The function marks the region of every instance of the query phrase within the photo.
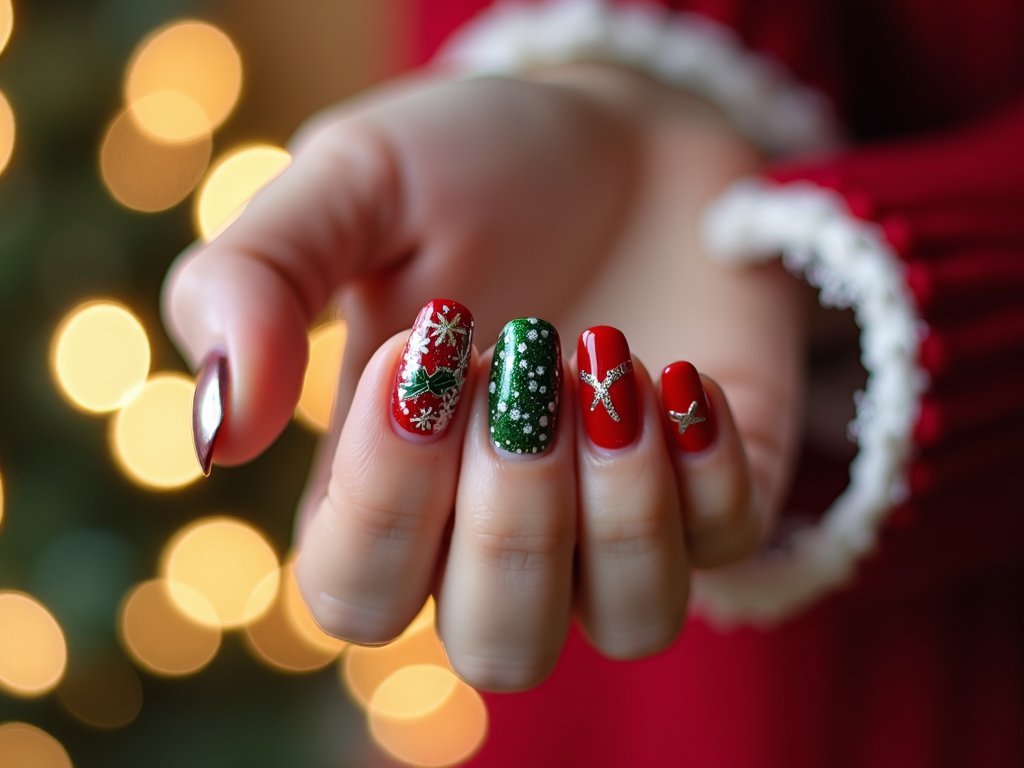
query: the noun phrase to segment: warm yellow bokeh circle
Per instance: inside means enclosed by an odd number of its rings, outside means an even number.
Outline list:
[[[72,768],[72,764],[66,751],[58,741],[44,731],[27,723],[19,722],[9,722],[0,725],[0,768]]]
[[[14,21],[13,5],[11,0],[0,0],[0,52],[5,48],[13,31]]]
[[[137,665],[154,674],[162,676],[179,676],[191,674],[203,668],[214,658],[221,644],[221,635],[215,610],[201,595],[181,584],[177,585],[177,593],[187,595],[190,611],[203,615],[203,622],[198,622],[181,612],[172,598],[168,582],[158,579],[139,584],[128,595],[121,608],[119,629],[123,645]]]
[[[66,642],[61,628],[51,613],[31,596],[18,592],[0,592],[0,688],[15,695],[29,697],[45,694],[57,685],[65,671],[67,660]]]
[[[16,136],[16,124],[13,110],[5,94],[0,90],[0,174],[5,170],[13,154]]]
[[[485,704],[478,693],[447,669],[429,664],[404,666],[380,684],[369,703],[368,714],[371,735],[381,747],[404,763],[415,766],[454,766],[468,759],[483,744],[488,728],[488,717]]]
[[[195,452],[192,435],[192,401],[194,386],[191,379],[179,373],[162,373],[150,377],[137,392],[134,398],[117,413],[111,423],[110,436],[112,450],[120,466],[131,479],[143,486],[159,489],[178,488],[194,481],[202,474]]]
[[[141,322],[126,308],[113,302],[97,301],[78,306],[66,315],[55,333],[51,348],[51,370],[60,390],[75,406],[90,412],[105,412],[120,408],[132,398],[145,380],[150,366],[150,343]]]
[[[201,105],[190,96],[180,91],[172,90],[158,90],[147,94],[132,103],[128,112],[140,129],[156,140],[176,143],[193,141],[209,135],[211,131],[210,121]]]
[[[188,141],[173,143],[157,139],[141,129],[128,109],[118,114],[109,125],[101,145],[99,158],[101,177],[111,196],[121,204],[132,210],[153,213],[171,208],[186,198],[201,180],[208,166],[212,152],[212,139],[208,131]]]
[[[234,108],[238,100],[242,83],[242,60],[232,40],[217,27],[203,21],[185,20],[166,25],[146,37],[137,47],[128,65],[124,89],[126,104],[141,128],[156,138],[171,141],[187,140],[208,133],[222,124]],[[147,97],[168,92],[178,94],[177,103],[180,110],[186,98],[191,105],[185,108],[189,115],[183,120],[182,115],[168,108],[168,101],[147,102]]]
[[[195,199],[195,220],[197,230],[203,239],[209,241],[241,214],[249,200],[263,187],[283,171],[291,162],[291,155],[284,149],[269,145],[253,145],[232,151],[218,160],[207,174]]]
[[[290,672],[305,672],[320,669],[331,663],[347,645],[345,641],[329,636],[320,629],[303,602],[294,573],[293,563],[288,562],[281,569],[278,596],[270,610],[257,620],[249,623],[245,628],[245,642],[257,658],[272,668]],[[263,589],[258,589],[253,596],[254,601],[263,598]]]
[[[296,414],[300,422],[316,432],[326,432],[330,425],[347,335],[347,327],[343,321],[333,321],[314,329],[309,336],[309,358]]]
[[[213,517],[197,521],[178,532],[166,545],[162,559],[162,574],[169,584],[169,593],[177,608],[198,623],[229,628],[241,627],[263,615],[272,605],[277,595],[280,579],[278,558],[266,538],[248,523],[229,517]],[[203,596],[204,604],[197,606],[193,593]],[[206,603],[213,608],[216,617],[211,617],[206,608]]]

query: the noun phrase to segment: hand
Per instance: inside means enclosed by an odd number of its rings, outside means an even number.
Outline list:
[[[302,383],[308,324],[338,289],[351,331],[334,430],[311,484],[305,541],[320,543],[323,557],[303,552],[299,573],[314,612],[327,629],[365,642],[392,638],[411,618],[430,583],[405,583],[403,569],[381,575],[373,585],[392,590],[392,601],[375,602],[377,617],[324,604],[320,596],[342,593],[345,579],[365,584],[360,557],[344,575],[335,570],[352,529],[340,526],[343,494],[326,494],[334,454],[369,458],[366,428],[355,445],[338,434],[364,417],[356,409],[346,422],[357,378],[380,342],[408,323],[420,303],[440,295],[457,298],[477,312],[477,338],[490,341],[507,318],[536,315],[553,321],[567,340],[588,324],[613,324],[627,331],[640,358],[660,364],[684,356],[719,379],[732,404],[739,436],[734,444],[709,451],[739,483],[682,482],[658,513],[666,521],[681,507],[691,565],[706,568],[749,555],[761,539],[783,492],[792,461],[799,410],[802,330],[795,283],[772,267],[731,273],[708,262],[696,243],[697,216],[705,201],[738,175],[757,169],[757,157],[702,105],[632,75],[597,67],[553,73],[544,83],[503,80],[405,85],[321,117],[296,142],[295,163],[251,203],[241,218],[212,243],[185,254],[168,279],[165,307],[170,327],[193,363],[218,344],[227,350],[232,377],[230,407],[217,444],[217,461],[238,464],[262,451],[290,419]],[[555,578],[529,594],[537,616],[558,616],[545,627],[496,642],[501,630],[529,613],[498,611],[498,619],[462,614],[456,600],[439,605],[441,632],[457,669],[473,667],[466,678],[483,686],[520,687],[536,683],[548,669],[564,632],[569,594]],[[663,605],[660,637],[622,649],[602,640],[602,628],[589,626],[599,646],[620,657],[649,653],[671,640],[681,620],[678,596],[685,602],[685,560],[674,597]],[[559,528],[553,561],[564,582],[576,533],[574,525]],[[394,372],[400,342],[392,340],[366,372],[385,379]],[[571,471],[538,498],[554,510],[576,505],[566,494]],[[636,366],[645,426],[657,400],[641,366]],[[446,512],[470,497],[450,476],[438,507]],[[500,581],[476,596],[476,604],[501,605]],[[338,458],[332,487],[344,490],[353,479]],[[729,413],[724,400],[708,385],[716,413]],[[544,459],[571,470],[574,459],[554,454]],[[696,458],[697,477],[717,477]],[[505,560],[514,565],[518,541],[512,539]],[[403,532],[383,526],[378,539]]]

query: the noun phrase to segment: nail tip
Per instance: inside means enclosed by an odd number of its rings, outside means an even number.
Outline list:
[[[214,448],[224,419],[228,394],[228,376],[227,359],[222,351],[214,351],[207,356],[197,373],[192,405],[192,432],[194,449],[201,471],[205,477],[209,477],[212,470]]]

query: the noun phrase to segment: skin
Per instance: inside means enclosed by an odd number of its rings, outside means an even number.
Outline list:
[[[215,240],[183,253],[168,276],[163,300],[167,325],[193,365],[215,344],[226,349],[232,374],[231,400],[214,459],[235,465],[258,456],[290,421],[300,390],[306,358],[306,328],[329,301],[341,303],[350,331],[334,426],[326,437],[300,510],[298,579],[313,614],[327,631],[357,642],[380,643],[397,636],[432,591],[438,597],[438,626],[454,670],[481,689],[514,690],[536,685],[551,671],[574,613],[598,650],[617,659],[654,654],[674,641],[684,622],[691,570],[737,563],[755,552],[776,513],[792,471],[800,426],[806,322],[801,288],[775,265],[734,271],[717,266],[701,251],[697,236],[702,208],[732,180],[758,171],[762,160],[711,106],[633,73],[593,64],[538,73],[529,79],[458,82],[421,78],[400,82],[315,118],[294,141],[294,163],[252,201],[242,216]],[[576,361],[567,359],[559,435],[546,453],[516,460],[496,452],[488,439],[486,382],[491,350],[474,355],[460,407],[446,433],[434,442],[407,439],[390,424],[388,402],[409,324],[424,301],[444,295],[460,300],[476,313],[476,347],[485,349],[510,317],[541,316],[559,328],[565,353],[585,327],[604,323],[624,330],[634,355],[643,422],[637,442],[613,452],[596,448],[576,421]],[[664,430],[658,386],[647,372],[684,358],[701,369],[719,432],[714,444],[698,456],[679,453]]]

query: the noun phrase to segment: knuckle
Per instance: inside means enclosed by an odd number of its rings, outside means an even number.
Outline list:
[[[525,658],[515,658],[452,652],[449,655],[449,662],[454,672],[462,679],[477,689],[498,692],[512,692],[526,690],[542,683],[554,668],[556,659],[538,655]]]
[[[571,541],[569,526],[561,515],[540,514],[525,516],[518,516],[487,511],[474,515],[468,533],[468,544],[480,560],[501,570],[518,574],[544,574],[556,560],[568,551]]]
[[[423,531],[425,524],[424,517],[418,508],[405,505],[398,501],[367,494],[352,493],[343,497],[332,491],[328,496],[326,502],[335,523],[339,525],[343,523],[345,528],[371,540],[406,544],[415,540]]]
[[[585,522],[586,530],[585,538],[588,548],[598,554],[621,555],[647,555],[660,548],[661,543],[670,532],[667,517],[658,511],[651,510],[642,515],[636,515],[628,519],[610,519],[606,518],[590,519]]]

